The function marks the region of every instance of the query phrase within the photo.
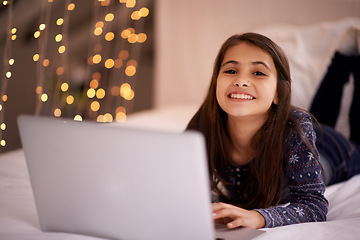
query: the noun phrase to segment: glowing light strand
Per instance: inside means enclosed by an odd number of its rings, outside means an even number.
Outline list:
[[[68,59],[69,35],[69,28],[71,16],[71,12],[75,9],[74,3],[71,3],[71,0],[65,0],[64,7],[64,13],[63,18],[59,18],[56,25],[61,26],[61,41],[58,41],[59,45],[58,52],[60,55],[60,66],[56,69],[61,69],[57,73],[57,78],[58,78],[54,94],[54,99],[53,103],[52,108],[54,115],[60,117],[63,113],[64,107],[66,104],[71,105],[74,101],[73,97],[69,93],[70,86],[69,77],[70,72],[69,69]],[[61,89],[64,83],[67,83],[65,91]],[[64,52],[60,51],[63,48]]]
[[[15,61],[11,58],[12,52],[12,39],[11,39],[14,34],[12,31],[13,17],[13,2],[14,1],[10,0],[5,3],[8,7],[7,30],[7,35],[5,44],[4,49],[3,61],[4,65],[3,69],[4,71],[5,72],[1,73],[1,77],[0,108],[0,122],[1,126],[0,135],[0,144],[1,148],[6,146],[6,141],[3,137],[3,132],[6,128],[6,124],[4,123],[5,117],[5,109],[4,104],[7,99],[6,94],[7,87],[8,85],[9,77],[6,77],[5,74],[10,72],[10,66],[14,65],[13,61]]]
[[[50,22],[51,10],[52,3],[46,0],[42,0],[42,8],[41,12],[39,30],[43,32],[38,38],[39,58],[37,62],[37,72],[36,86],[41,87],[42,91],[37,92],[37,95],[35,109],[35,115],[40,115],[43,107],[43,102],[46,102],[48,100],[47,95],[44,91],[44,85],[46,72],[46,68],[43,63],[46,58],[47,47],[48,43],[49,30],[48,27]]]

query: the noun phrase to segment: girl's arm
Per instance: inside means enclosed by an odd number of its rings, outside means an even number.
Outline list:
[[[324,196],[325,186],[323,182],[321,171],[321,167],[316,158],[309,148],[301,139],[298,133],[292,131],[289,139],[290,149],[290,157],[288,162],[288,166],[286,171],[287,185],[286,189],[288,192],[286,201],[290,203],[284,206],[275,206],[264,209],[257,209],[257,211],[264,216],[266,222],[265,227],[274,227],[298,223],[309,222],[326,221],[326,216],[328,209],[328,202]],[[301,126],[315,153],[318,154],[315,144],[316,137],[313,128],[310,116],[303,112],[300,116],[300,120]]]

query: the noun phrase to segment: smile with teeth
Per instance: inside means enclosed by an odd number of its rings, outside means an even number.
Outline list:
[[[250,95],[242,93],[231,93],[229,96],[230,98],[235,99],[240,99],[249,100],[254,99],[254,97]]]

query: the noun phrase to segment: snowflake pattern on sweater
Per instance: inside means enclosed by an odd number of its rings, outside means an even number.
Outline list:
[[[275,227],[299,223],[308,222],[326,221],[326,216],[328,209],[328,202],[324,196],[325,186],[322,179],[321,167],[313,154],[303,141],[296,131],[292,128],[289,135],[289,145],[290,156],[288,160],[288,165],[285,171],[285,184],[281,202],[283,205],[273,206],[262,209],[254,209],[264,216],[266,223],[265,228]],[[318,154],[315,144],[316,136],[312,123],[311,118],[308,114],[294,108],[293,112],[295,119],[298,119],[299,123],[314,150]],[[232,176],[233,186],[228,191],[234,196],[237,192],[236,188],[246,176],[248,170],[248,166],[233,166],[230,170]]]

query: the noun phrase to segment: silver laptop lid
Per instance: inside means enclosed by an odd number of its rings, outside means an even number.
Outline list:
[[[210,202],[210,195],[204,139],[200,134],[193,132],[180,134],[148,131],[109,126],[103,124],[23,115],[18,118],[18,122],[41,228],[44,231],[69,232],[114,239],[214,239],[214,234]]]

